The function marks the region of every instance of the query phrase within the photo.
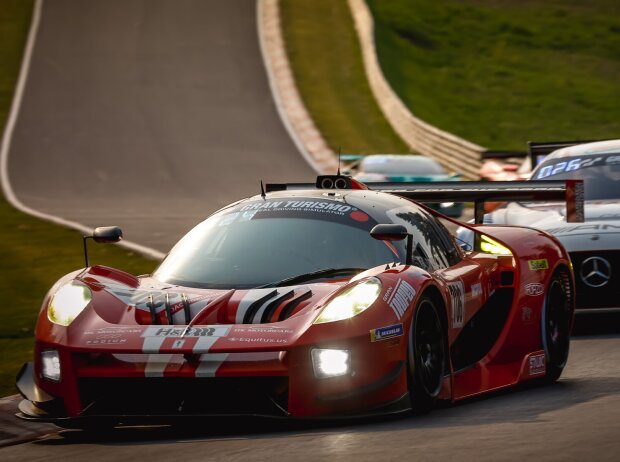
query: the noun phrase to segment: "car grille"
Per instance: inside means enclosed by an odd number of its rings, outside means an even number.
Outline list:
[[[79,389],[84,410],[81,416],[173,416],[210,415],[257,415],[282,417],[287,415],[288,397],[288,377],[197,378],[179,378],[166,377],[162,378],[79,378]]]
[[[577,309],[610,308],[620,307],[620,251],[596,251],[592,252],[571,252],[570,256],[573,264],[576,284],[576,301]]]

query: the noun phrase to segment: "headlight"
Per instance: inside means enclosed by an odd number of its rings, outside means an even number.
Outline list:
[[[350,288],[345,290],[329,302],[315,321],[315,324],[337,321],[353,317],[365,310],[376,300],[381,291],[381,282],[376,278],[371,278]]]
[[[48,306],[48,319],[52,322],[64,326],[68,326],[83,310],[90,302],[92,298],[91,292],[89,288],[76,282],[72,282],[61,287],[53,296]]]
[[[488,253],[496,255],[513,255],[509,249],[485,235],[481,235],[480,248],[482,252]]]

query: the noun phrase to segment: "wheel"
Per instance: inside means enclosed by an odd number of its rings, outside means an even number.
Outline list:
[[[542,336],[544,349],[546,354],[547,370],[545,381],[554,382],[559,378],[567,362],[569,351],[572,314],[572,303],[573,291],[569,274],[566,269],[559,269],[553,275],[548,285],[543,308],[542,325]]]
[[[444,331],[438,310],[432,300],[427,297],[422,297],[415,310],[409,335],[408,354],[409,390],[414,412],[426,412],[430,411],[441,389],[444,376],[446,360],[446,345]]]

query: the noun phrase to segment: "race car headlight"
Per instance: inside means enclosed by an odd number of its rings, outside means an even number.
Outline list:
[[[345,375],[349,372],[350,366],[350,354],[348,350],[332,349],[313,349],[311,352],[315,377],[320,378],[332,377]]]
[[[347,319],[357,315],[367,309],[377,298],[381,291],[381,283],[379,279],[375,278],[370,278],[365,281],[345,290],[329,302],[315,321],[315,324],[337,321]]]
[[[55,382],[59,382],[61,377],[60,362],[59,355],[58,351],[54,350],[49,350],[41,352],[41,372],[43,377]]]
[[[53,296],[48,306],[48,319],[52,322],[64,326],[68,326],[84,309],[90,302],[93,297],[89,288],[76,282],[72,282],[61,287]]]
[[[501,244],[495,241],[489,237],[485,235],[481,235],[480,248],[482,252],[488,253],[496,255],[512,255],[511,251],[507,248]]]

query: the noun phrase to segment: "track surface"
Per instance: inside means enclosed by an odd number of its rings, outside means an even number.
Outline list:
[[[437,409],[428,415],[337,423],[326,425],[288,422],[252,421],[237,419],[200,421],[191,428],[119,428],[107,433],[90,434],[79,431],[66,430],[34,442],[0,449],[0,458],[4,461],[131,460],[169,461],[179,457],[184,460],[269,461],[278,460],[329,461],[440,460],[579,460],[620,461],[620,333],[610,335],[582,336],[574,339],[569,364],[561,380],[552,386],[518,389],[477,400]],[[595,327],[600,320],[591,320]]]
[[[29,206],[92,225],[115,223],[124,227],[129,238],[163,250],[200,217],[235,198],[257,192],[257,180],[306,180],[314,174],[295,150],[276,115],[261,62],[256,36],[254,3],[250,0],[197,2],[53,0],[46,3],[23,106],[11,152],[10,175],[18,197]],[[277,423],[236,419],[201,422],[192,428],[123,428],[93,435],[77,431],[63,431],[34,442],[0,449],[1,461],[106,460],[313,460],[522,460],[527,457],[537,460],[620,460],[620,332],[618,316],[580,320],[582,335],[574,340],[569,364],[560,383],[550,387],[517,390],[436,410],[431,415],[323,425],[288,422]]]
[[[9,158],[9,174],[17,197],[29,207],[92,226],[116,224],[124,229],[126,238],[165,252],[188,229],[217,208],[238,199],[259,193],[259,181],[310,181],[316,174],[300,155],[280,121],[273,102],[259,48],[254,1],[246,0],[105,0],[54,0],[45,2],[29,76]]]

